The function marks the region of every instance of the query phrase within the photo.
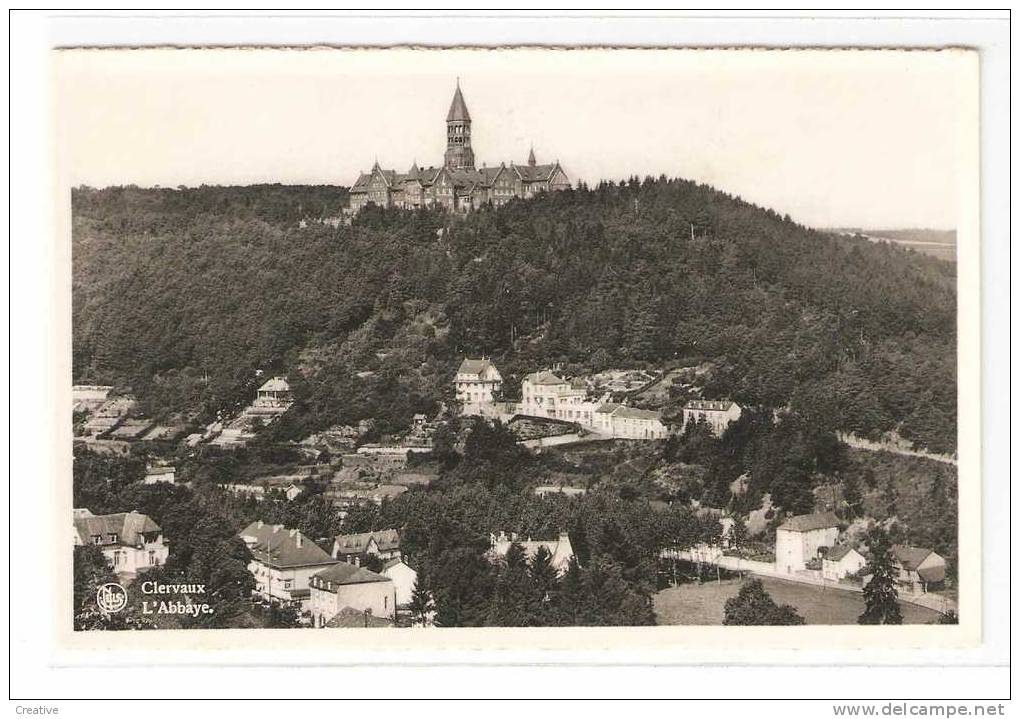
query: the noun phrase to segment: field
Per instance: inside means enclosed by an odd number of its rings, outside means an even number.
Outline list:
[[[657,593],[654,598],[654,609],[659,625],[721,625],[724,617],[724,604],[727,599],[737,594],[742,580],[728,580],[720,583],[710,582],[700,585],[693,583],[669,588]],[[808,624],[836,625],[855,624],[864,607],[862,596],[858,593],[836,589],[824,589],[813,585],[801,584],[763,577],[761,582],[777,604],[792,604]],[[921,624],[934,621],[938,616],[936,612],[907,603],[900,603],[905,624]]]

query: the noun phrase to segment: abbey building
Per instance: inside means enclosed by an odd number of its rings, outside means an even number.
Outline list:
[[[369,203],[385,207],[411,208],[438,205],[454,210],[467,211],[489,203],[498,206],[516,197],[527,198],[544,191],[569,189],[570,181],[558,161],[551,164],[538,164],[533,149],[525,164],[503,163],[497,166],[477,168],[471,142],[471,118],[458,82],[446,120],[446,148],[443,166],[419,168],[415,162],[406,173],[382,169],[377,162],[369,172],[361,174],[350,190],[350,212],[357,212]]]

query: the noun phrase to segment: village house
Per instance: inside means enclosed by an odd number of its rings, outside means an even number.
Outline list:
[[[265,486],[250,484],[225,484],[219,486],[224,490],[236,496],[249,496],[254,497],[257,501],[261,501],[265,499],[266,490]]]
[[[458,211],[469,211],[487,204],[500,206],[514,198],[530,198],[542,192],[570,189],[571,184],[560,163],[538,164],[532,147],[526,163],[476,168],[475,156],[471,144],[472,121],[458,81],[446,120],[446,149],[443,166],[420,168],[415,161],[406,173],[381,168],[377,160],[368,173],[361,173],[349,191],[349,210],[353,215],[369,204],[384,207],[413,208],[436,206]]]
[[[317,572],[309,580],[310,598],[309,607],[314,627],[324,627],[342,611],[348,608],[379,618],[393,618],[396,602],[394,584],[389,578],[353,564],[339,562]]]
[[[607,413],[601,413],[602,417],[608,417],[608,431],[611,436],[617,438],[650,440],[667,438],[669,431],[662,421],[661,412],[654,410],[649,410],[617,405]]]
[[[529,562],[533,559],[539,548],[544,547],[551,554],[551,566],[560,574],[566,572],[570,562],[574,555],[568,532],[561,532],[555,540],[544,540],[520,539],[516,533],[507,534],[501,531],[498,535],[490,532],[490,545],[489,558],[494,562],[504,557],[513,543],[522,547]]]
[[[163,537],[161,528],[148,516],[135,511],[96,516],[88,508],[77,508],[73,510],[74,542],[76,546],[92,545],[100,548],[114,572],[119,578],[130,579],[142,571],[165,564],[169,549]]]
[[[541,497],[558,494],[570,497],[575,496],[583,496],[587,491],[585,488],[579,487],[556,485],[540,485],[533,490],[535,495]]]
[[[360,628],[391,628],[395,626],[393,620],[376,616],[369,612],[357,610],[351,607],[345,607],[323,626],[328,629],[337,628],[345,629]]]
[[[385,561],[381,573],[393,582],[396,604],[397,608],[406,607],[410,602],[417,579],[417,572],[399,558],[394,558]]]
[[[335,536],[332,552],[332,558],[345,562],[360,565],[362,557],[369,555],[375,556],[382,560],[401,559],[399,531],[395,529],[385,529],[371,532]]]
[[[463,406],[463,414],[477,414],[478,405],[491,404],[494,400],[494,394],[502,388],[502,378],[498,370],[492,362],[486,358],[478,359],[465,358],[458,369],[454,380],[456,400]]]
[[[72,400],[74,412],[91,412],[97,409],[107,401],[109,393],[113,390],[113,386],[89,385],[72,385]]]
[[[834,513],[821,513],[795,516],[789,519],[777,528],[776,533],[775,558],[776,570],[788,574],[805,570],[808,562],[817,558],[819,547],[829,547],[834,546],[839,535],[838,521]]]
[[[834,546],[823,556],[821,564],[823,578],[827,580],[838,581],[857,573],[867,564],[866,558],[854,548],[848,545]]]
[[[291,390],[286,378],[277,376],[271,378],[258,388],[257,392],[257,396],[253,404],[254,407],[265,408],[278,408],[289,407],[292,402],[292,397]]]
[[[297,529],[288,529],[281,525],[264,524],[261,520],[251,524],[238,534],[253,554],[248,568],[257,582],[254,594],[265,600],[294,606],[306,611],[310,597],[309,581],[315,573],[337,562]]]
[[[706,422],[716,436],[721,435],[732,421],[738,420],[742,413],[740,406],[730,400],[691,400],[683,407],[683,426],[686,427],[689,423]]]
[[[583,383],[568,382],[550,371],[539,371],[526,376],[522,382],[521,389],[522,399],[519,410],[521,414],[582,422],[591,425],[594,406],[586,402],[587,390]]]
[[[895,559],[896,580],[901,585],[909,588],[911,592],[916,593],[926,592],[941,586],[945,579],[946,573],[946,560],[930,549],[903,545],[893,545],[892,552]]]
[[[144,479],[144,484],[155,484],[162,483],[175,484],[175,467],[170,465],[157,465],[147,467]]]

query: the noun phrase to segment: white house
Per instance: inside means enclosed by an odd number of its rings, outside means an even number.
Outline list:
[[[277,376],[266,381],[257,391],[257,396],[252,406],[260,408],[280,408],[289,407],[292,401],[292,396],[289,384],[284,377]]]
[[[534,495],[541,497],[559,494],[570,497],[577,496],[583,496],[587,490],[581,487],[558,485],[542,485],[534,488]]]
[[[892,552],[895,559],[895,568],[897,572],[897,581],[902,585],[909,587],[912,592],[917,593],[930,591],[933,585],[938,585],[944,582],[946,574],[946,560],[930,549],[903,545],[893,545]]]
[[[171,484],[175,484],[175,467],[168,465],[164,466],[151,466],[147,467],[144,483],[149,484],[167,483]]]
[[[583,384],[569,382],[548,371],[541,371],[527,375],[522,382],[521,389],[522,400],[520,404],[520,413],[531,416],[547,417],[591,424],[594,407],[586,402],[587,390]]]
[[[417,580],[417,573],[399,558],[395,558],[384,561],[382,575],[390,579],[393,583],[397,607],[404,607],[410,603],[414,587]]]
[[[491,404],[494,400],[494,394],[502,388],[502,378],[498,370],[492,362],[486,358],[478,359],[465,358],[458,369],[454,381],[456,399],[462,404],[462,413],[466,415],[479,414],[479,405]]]
[[[401,556],[399,531],[395,529],[386,529],[378,531],[335,536],[332,552],[332,558],[350,563],[359,564],[362,556],[373,555],[384,561],[394,559],[400,560]]]
[[[131,578],[141,571],[165,564],[169,549],[163,537],[161,528],[148,516],[134,511],[103,515],[95,515],[87,508],[73,509],[74,545],[93,545],[99,547],[116,575],[121,578]]]
[[[822,560],[822,575],[825,580],[838,581],[861,570],[867,563],[867,559],[849,544],[831,548]]]
[[[248,567],[256,582],[255,594],[269,601],[296,606],[303,610],[307,609],[310,596],[309,580],[317,572],[337,562],[297,529],[287,529],[282,525],[268,525],[260,520],[251,524],[238,534],[251,551],[252,559]]]
[[[807,562],[815,558],[820,547],[830,547],[834,545],[839,534],[838,520],[832,512],[794,516],[776,529],[775,563],[777,572],[792,573],[804,570]]]
[[[662,421],[660,412],[618,405],[613,409],[602,416],[608,415],[609,433],[614,437],[629,439],[665,439],[668,434],[668,429]]]
[[[498,534],[490,533],[490,549],[489,556],[491,560],[497,560],[505,556],[511,545],[515,543],[522,547],[528,560],[532,560],[539,548],[544,547],[548,550],[551,556],[551,565],[560,575],[567,570],[570,561],[575,555],[567,532],[561,532],[556,540],[532,540],[530,537],[524,540],[520,540],[515,532],[508,535],[503,531]]]
[[[396,601],[394,585],[390,578],[351,564],[339,562],[314,574],[309,580],[310,596],[309,606],[314,626],[323,627],[342,611],[348,608],[378,618],[393,618],[395,611]]]
[[[742,413],[741,407],[731,400],[691,400],[683,407],[683,426],[701,421],[705,421],[709,426],[714,434],[721,435],[732,421],[738,420]]]

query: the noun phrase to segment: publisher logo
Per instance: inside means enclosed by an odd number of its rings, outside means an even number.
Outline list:
[[[127,593],[123,586],[117,583],[108,583],[103,585],[98,589],[96,600],[99,607],[103,612],[110,613],[118,612],[126,606],[127,602]]]

